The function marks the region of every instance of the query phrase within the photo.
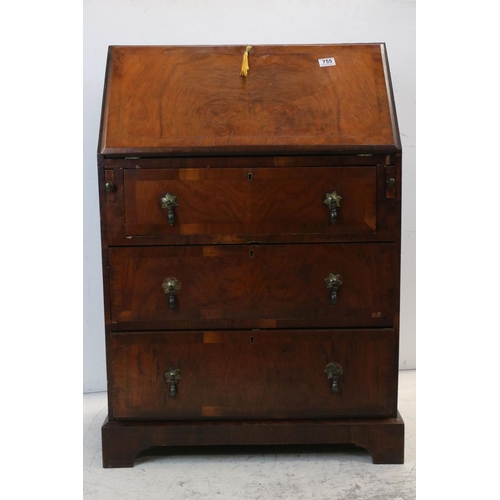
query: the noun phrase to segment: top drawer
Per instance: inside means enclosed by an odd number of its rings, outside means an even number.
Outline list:
[[[127,236],[215,235],[314,234],[345,234],[374,233],[376,229],[376,167],[243,168],[130,169],[124,169],[124,196],[125,228]]]

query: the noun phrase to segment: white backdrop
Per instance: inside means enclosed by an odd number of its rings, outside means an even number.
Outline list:
[[[83,130],[83,227],[84,231],[83,266],[83,317],[84,393],[106,390],[100,239],[96,155],[107,49],[109,45],[146,45],[289,44],[386,42],[403,148],[403,205],[400,369],[416,368],[415,339],[415,97],[415,0],[282,0],[84,0],[83,87],[84,91]]]

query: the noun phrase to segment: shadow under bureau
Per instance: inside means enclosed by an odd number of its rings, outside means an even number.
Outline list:
[[[237,46],[111,46],[108,55],[98,153],[109,414],[102,428],[103,467],[130,467],[138,453],[153,446],[353,443],[370,451],[374,463],[403,463],[404,425],[397,411],[400,273],[401,147],[384,43],[337,45]],[[246,77],[239,73],[245,52],[250,68]]]

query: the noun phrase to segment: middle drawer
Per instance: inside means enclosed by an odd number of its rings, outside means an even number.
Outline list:
[[[394,288],[395,250],[393,243],[347,243],[338,244],[243,245],[168,247],[136,247],[110,248],[110,279],[111,319],[114,330],[127,329],[273,328],[293,327],[391,326],[393,322],[395,292]]]

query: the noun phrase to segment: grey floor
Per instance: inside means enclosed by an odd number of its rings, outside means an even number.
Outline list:
[[[170,453],[163,451],[159,455],[138,457],[134,468],[120,469],[102,469],[100,428],[106,416],[106,393],[85,394],[83,427],[84,435],[84,498],[119,500],[192,499],[221,500],[225,499],[260,500],[296,499],[389,500],[410,500],[416,498],[415,469],[415,396],[416,371],[400,371],[399,410],[404,420],[406,437],[404,465],[373,465],[369,454],[361,448],[344,446],[332,447],[280,447],[184,448]]]

